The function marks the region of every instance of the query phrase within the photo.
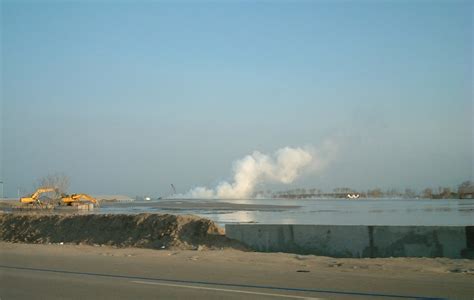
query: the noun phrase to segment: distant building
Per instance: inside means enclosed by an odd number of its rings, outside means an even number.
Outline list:
[[[474,198],[474,183],[471,182],[469,185],[464,186],[460,187],[458,191],[460,200],[461,199],[466,198]]]

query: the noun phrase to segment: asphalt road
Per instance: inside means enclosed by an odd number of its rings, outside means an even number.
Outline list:
[[[38,251],[20,251],[14,248],[0,250],[0,300],[15,299],[428,299],[436,296],[440,298],[473,299],[474,290],[469,283],[474,283],[474,277],[458,277],[465,279],[448,282],[442,278],[406,278],[394,276],[383,277],[357,272],[326,272],[314,270],[310,272],[298,272],[298,270],[280,270],[277,263],[261,266],[244,258],[240,261],[226,261],[224,251],[220,254],[204,255],[202,259],[193,260],[192,252],[142,256],[131,250],[125,255],[114,255],[113,249],[108,251],[84,248],[86,252],[82,254],[72,246],[64,246],[63,252],[48,253],[48,248],[38,248]]]

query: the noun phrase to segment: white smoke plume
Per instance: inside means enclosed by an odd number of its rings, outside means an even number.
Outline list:
[[[312,172],[319,171],[326,166],[329,161],[329,157],[321,154],[327,150],[335,150],[332,144],[325,143],[322,148],[325,151],[317,151],[313,149],[309,149],[285,147],[278,150],[272,155],[267,155],[257,151],[236,161],[233,166],[233,182],[228,182],[224,181],[218,184],[213,190],[205,187],[197,187],[189,191],[186,195],[178,195],[187,198],[208,198],[231,199],[241,199],[250,197],[253,193],[257,185],[264,182],[288,184],[295,180],[305,171]]]

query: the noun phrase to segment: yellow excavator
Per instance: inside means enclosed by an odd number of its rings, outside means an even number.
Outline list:
[[[69,195],[63,194],[61,197],[61,201],[67,205],[71,206],[79,204],[85,201],[90,202],[98,206],[99,202],[93,197],[87,194],[75,194]]]
[[[21,203],[30,204],[41,204],[39,198],[41,194],[51,192],[57,192],[57,189],[55,188],[50,188],[45,187],[41,188],[38,188],[34,193],[27,197],[21,197],[20,200]]]

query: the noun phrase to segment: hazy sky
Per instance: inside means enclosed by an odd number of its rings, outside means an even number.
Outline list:
[[[292,187],[396,187],[454,186],[473,177],[473,1],[312,1],[300,2],[268,1],[260,3],[225,1],[221,2],[89,1],[1,1],[2,116],[1,170],[7,196],[15,196],[18,186],[30,192],[36,179],[49,173],[62,172],[71,176],[71,192],[167,195],[173,182],[181,193],[194,186],[212,186],[231,175],[232,162],[253,151],[271,152],[285,146],[318,146],[327,139],[338,145],[337,156],[324,172],[306,176],[295,182]]]

